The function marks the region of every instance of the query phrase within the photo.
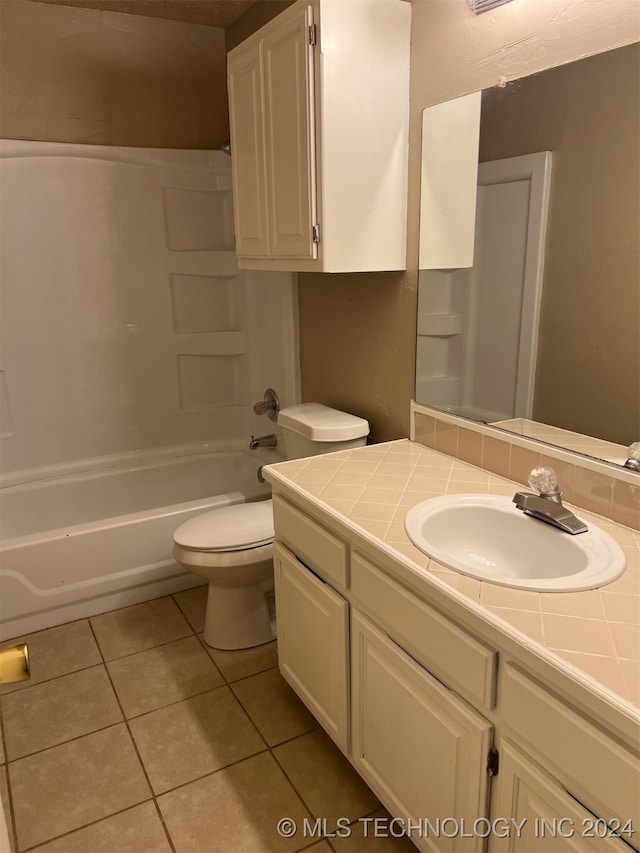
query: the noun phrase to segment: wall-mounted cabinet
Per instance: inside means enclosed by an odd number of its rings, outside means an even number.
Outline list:
[[[405,269],[409,98],[410,4],[395,0],[362,0],[356,4],[336,0],[298,1],[228,54],[228,78],[237,254],[241,268],[329,272],[392,270]]]

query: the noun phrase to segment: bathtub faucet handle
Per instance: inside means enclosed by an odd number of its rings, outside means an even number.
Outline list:
[[[257,415],[267,414],[267,416],[270,420],[276,422],[280,406],[279,399],[275,390],[268,388],[264,393],[264,397],[262,401],[257,402],[253,407],[253,411]]]

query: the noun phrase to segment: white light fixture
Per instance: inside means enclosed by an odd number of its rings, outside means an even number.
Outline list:
[[[511,2],[511,0],[467,0],[467,4],[472,11],[476,14],[480,14],[493,9],[506,3]]]

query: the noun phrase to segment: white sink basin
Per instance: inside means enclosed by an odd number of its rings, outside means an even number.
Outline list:
[[[507,497],[477,494],[462,494],[429,499],[411,508],[405,519],[405,529],[411,541],[423,552],[445,566],[481,580],[506,586],[544,592],[578,591],[596,588],[614,580],[622,574],[627,564],[621,547],[603,530],[590,523],[588,531],[575,535],[568,534],[544,522],[526,515]]]

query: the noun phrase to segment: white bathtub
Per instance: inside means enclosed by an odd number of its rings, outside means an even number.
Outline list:
[[[225,450],[214,452],[179,451],[141,454],[103,460],[94,469],[81,471],[78,464],[40,471],[47,478],[11,477],[0,490],[0,639],[3,640],[198,585],[203,581],[178,565],[171,556],[173,530],[188,518],[216,507],[269,497],[269,486],[258,482],[257,470],[260,465],[278,458],[270,451]]]

